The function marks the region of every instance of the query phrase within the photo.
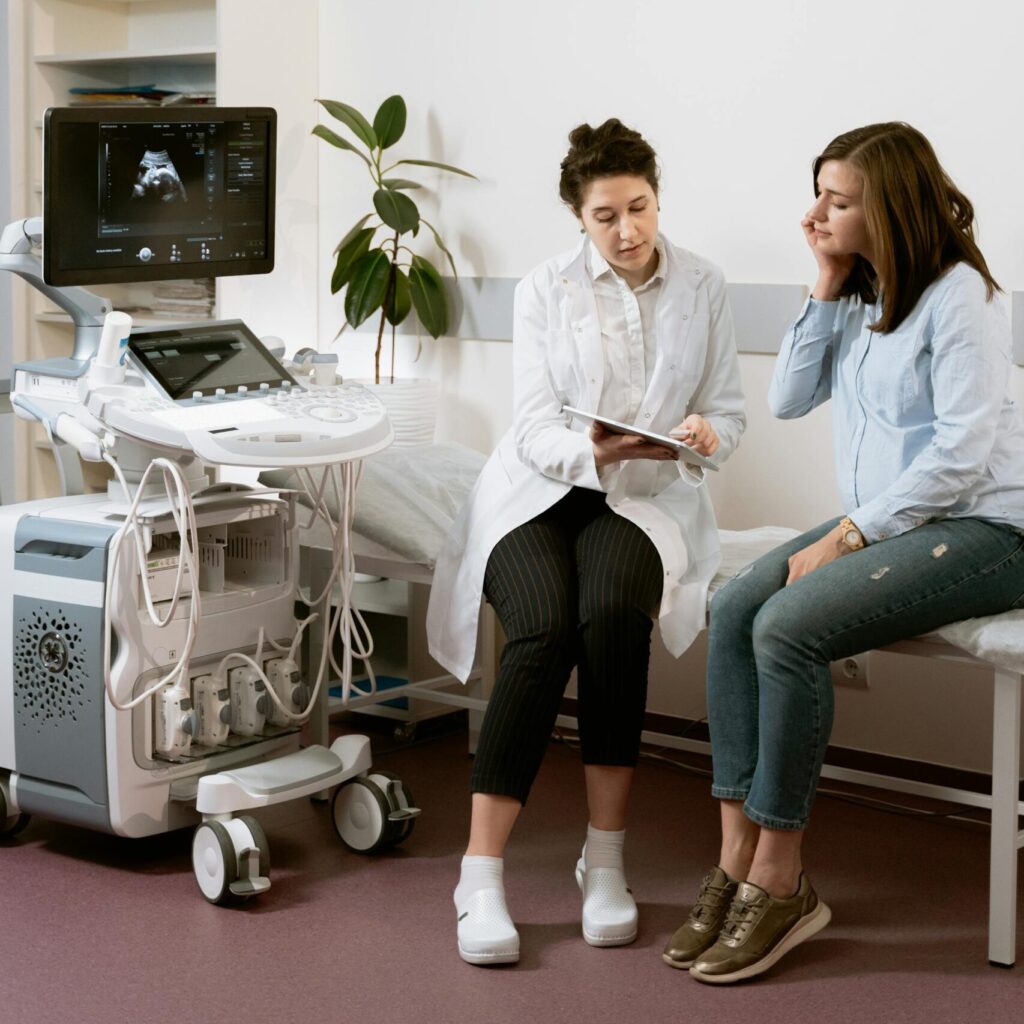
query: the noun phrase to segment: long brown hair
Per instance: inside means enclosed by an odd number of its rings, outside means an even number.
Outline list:
[[[858,128],[836,137],[813,162],[814,194],[819,195],[818,174],[823,162],[837,160],[848,163],[861,175],[866,225],[876,261],[873,267],[859,254],[840,294],[857,295],[866,303],[875,303],[881,290],[882,313],[871,329],[885,334],[896,329],[911,312],[926,288],[953,265],[962,261],[975,269],[987,283],[989,301],[999,289],[974,239],[974,208],[965,195],[959,191],[941,166],[929,141],[923,134],[904,122],[886,122]]]

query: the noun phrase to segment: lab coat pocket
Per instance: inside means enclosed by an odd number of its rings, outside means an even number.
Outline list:
[[[548,371],[554,388],[558,396],[564,403],[573,404],[579,395],[577,368],[578,359],[576,353],[574,336],[572,330],[554,329],[549,332],[547,352]]]

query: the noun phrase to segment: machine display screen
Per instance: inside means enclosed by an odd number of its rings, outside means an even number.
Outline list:
[[[296,384],[294,379],[241,321],[226,321],[219,324],[132,332],[129,342],[129,351],[138,367],[172,400],[192,397],[196,391],[212,396],[221,387],[229,394],[237,393],[239,386],[245,386],[250,392],[259,390],[261,383],[277,389],[285,381]]]
[[[196,107],[172,108],[54,108],[47,111],[44,126],[44,278],[57,286],[270,272],[273,267],[274,220],[275,112],[268,108]]]

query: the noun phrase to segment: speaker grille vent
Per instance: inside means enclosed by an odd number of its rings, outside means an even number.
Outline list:
[[[83,627],[57,606],[45,611],[34,610],[16,620],[15,649],[15,705],[18,721],[40,733],[49,728],[79,722],[82,714],[93,702],[87,690],[89,652],[85,643]]]

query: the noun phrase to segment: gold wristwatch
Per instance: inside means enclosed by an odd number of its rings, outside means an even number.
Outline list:
[[[856,551],[865,547],[867,542],[860,530],[850,517],[846,516],[840,521],[839,526],[842,544],[850,551]]]

